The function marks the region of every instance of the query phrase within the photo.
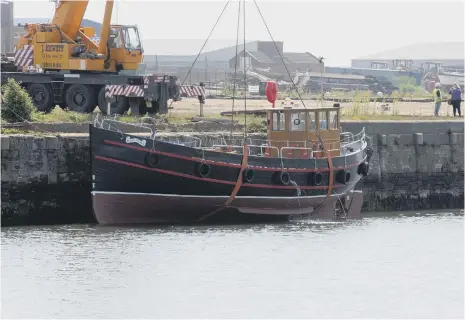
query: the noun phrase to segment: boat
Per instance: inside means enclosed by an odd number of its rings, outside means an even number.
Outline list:
[[[114,119],[96,119],[90,126],[91,161],[92,171],[92,203],[95,217],[99,224],[107,225],[136,224],[182,224],[282,222],[291,219],[359,219],[363,201],[363,193],[355,188],[360,180],[368,174],[372,151],[364,130],[358,133],[342,132],[340,122],[341,108],[337,103],[330,107],[308,108],[301,98],[301,105],[274,107],[277,96],[277,81],[267,81],[265,92],[272,107],[265,110],[267,121],[267,136],[262,139],[251,138],[245,127],[240,137],[230,134],[219,138],[211,137],[200,139],[189,136],[170,139],[149,127],[139,126],[150,131],[145,135],[128,134],[121,130],[123,124]],[[236,54],[232,103],[234,109],[238,59]],[[247,63],[243,63],[245,82],[247,86]],[[247,115],[247,94],[244,98],[244,110]],[[206,99],[199,95],[199,101],[202,106]],[[242,12],[238,3],[238,22]]]
[[[240,139],[229,136],[219,138],[203,139],[188,137],[174,141],[152,131],[145,135],[127,134],[118,129],[119,121],[108,119],[96,120],[90,126],[92,174],[92,200],[95,217],[99,224],[108,225],[135,224],[183,224],[280,222],[292,219],[359,219],[363,201],[363,192],[355,189],[358,182],[368,174],[370,158],[372,153],[364,129],[356,134],[341,131],[340,120],[341,108],[336,104],[332,107],[317,108],[287,107],[266,109],[268,127],[266,140],[251,139],[245,134]]]

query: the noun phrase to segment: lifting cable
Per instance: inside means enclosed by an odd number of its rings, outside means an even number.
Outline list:
[[[329,185],[328,194],[325,200],[329,197],[332,192],[333,188],[334,176],[334,170],[331,155],[326,149],[323,139],[317,130],[316,134],[328,159],[328,164],[330,172],[329,179]],[[278,48],[276,43],[266,22],[256,1],[256,0],[253,1],[261,18],[268,32],[277,52],[281,59],[283,63],[285,69],[293,86],[296,87],[293,78],[292,78],[285,62],[284,58]],[[300,93],[299,90],[295,90],[304,108],[307,109]]]
[[[286,65],[284,58],[281,54],[280,50],[279,50],[275,41],[264,18],[258,5],[256,1],[257,0],[254,0],[254,3],[259,13],[266,28],[275,47],[277,52],[281,59],[288,75],[293,87],[297,87],[296,86],[292,77],[291,76],[289,71]],[[305,103],[304,102],[298,90],[296,90],[296,92],[304,108],[306,109]]]
[[[238,2],[238,11],[237,24],[236,39],[235,64],[234,69],[233,90],[233,95],[232,100],[233,98],[232,107],[231,130],[230,138],[230,142],[231,144],[233,134],[234,124],[234,111],[235,101],[236,85],[237,71],[238,51],[239,36],[240,22],[240,12],[241,4],[242,3]]]
[[[244,116],[245,114],[244,123],[244,142],[247,138],[247,88],[248,90],[247,81],[247,74],[246,53],[246,25],[245,4],[245,0],[243,0],[243,37],[244,35],[243,42],[243,51],[244,63],[243,61],[244,67]]]
[[[218,23],[226,9],[230,1],[228,0],[222,10],[208,36],[201,48],[194,61],[184,79],[181,83],[180,85],[180,89],[182,87],[190,74],[205,46],[210,38]],[[174,101],[175,100],[172,100],[168,109],[169,109]]]

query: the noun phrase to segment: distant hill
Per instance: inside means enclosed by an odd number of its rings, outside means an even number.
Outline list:
[[[39,23],[47,23],[51,20],[47,18],[15,18],[14,17],[13,22],[15,26],[22,25],[27,24],[25,23],[30,23],[34,24]]]
[[[433,43],[417,43],[389,50],[358,58],[353,60],[385,60],[402,59],[425,60],[464,60],[464,42],[435,42]]]
[[[19,24],[23,25],[27,23],[33,23],[31,24],[42,23],[49,23],[51,20],[51,18],[15,18],[14,17],[13,22],[16,27]],[[101,24],[97,22],[91,20],[85,19],[83,19],[81,26],[88,27],[92,27],[96,30],[95,31],[98,38],[100,36],[101,28]]]

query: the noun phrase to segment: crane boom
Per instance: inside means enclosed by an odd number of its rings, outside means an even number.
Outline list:
[[[79,30],[85,14],[88,4],[88,0],[61,0],[58,4],[56,8],[55,14],[52,20],[52,24],[57,26],[61,31],[72,39],[76,39],[75,38]]]
[[[106,2],[104,16],[103,22],[101,27],[100,40],[99,46],[98,49],[98,53],[102,54],[106,53],[108,37],[109,35],[111,19],[112,15],[113,5],[113,0],[107,0]]]

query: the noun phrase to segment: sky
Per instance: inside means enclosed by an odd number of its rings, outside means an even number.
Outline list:
[[[257,0],[258,5],[275,41],[284,41],[284,52],[309,52],[317,56],[325,56],[325,64],[335,66],[349,66],[352,59],[416,43],[433,42],[464,41],[464,19],[465,13],[464,2],[456,0],[424,1],[373,0],[369,1],[327,0],[273,1]],[[208,1],[177,0],[165,1],[115,0],[112,23],[138,25],[143,39],[170,39],[168,45],[146,48],[146,54],[173,54],[178,55],[197,54],[214,25],[227,1],[212,0]],[[204,51],[218,49],[224,46],[235,44],[238,9],[238,0],[230,2],[206,46]],[[14,0],[14,18],[49,18],[53,16],[55,4],[45,0]],[[267,41],[271,39],[253,1],[247,1],[245,5],[246,41],[261,40]],[[98,22],[102,22],[105,0],[90,0],[85,17]],[[243,42],[242,9],[241,5],[240,42]]]

